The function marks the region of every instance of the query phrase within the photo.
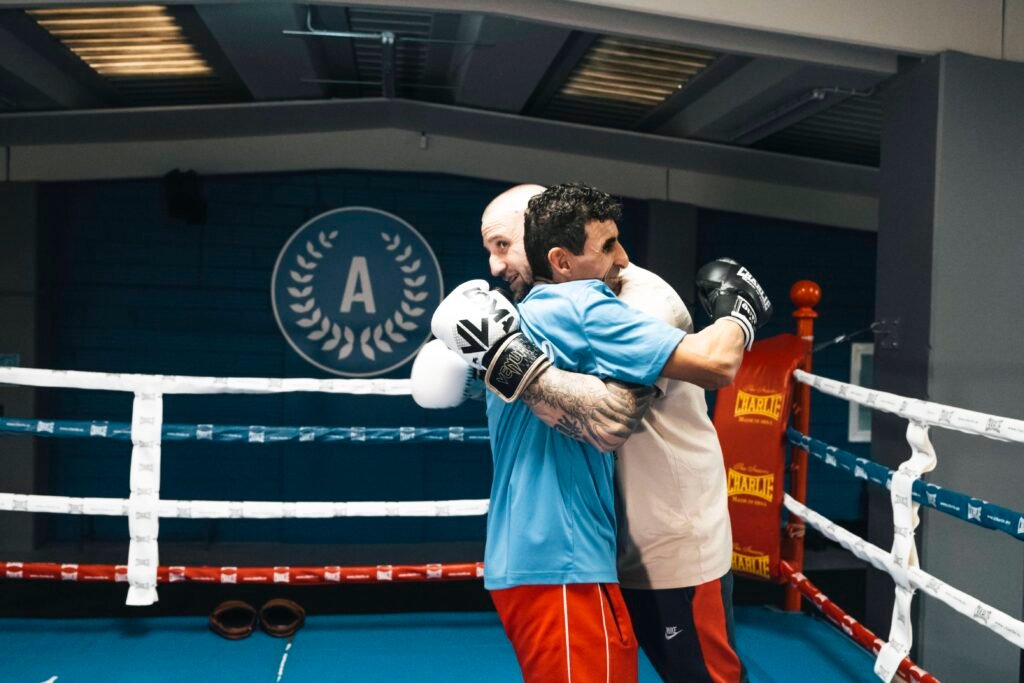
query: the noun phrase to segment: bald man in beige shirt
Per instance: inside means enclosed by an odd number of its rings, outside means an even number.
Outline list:
[[[746,682],[746,675],[735,649],[732,624],[731,530],[728,511],[724,462],[716,431],[708,415],[703,389],[692,383],[659,379],[660,396],[652,403],[616,404],[620,414],[608,409],[608,390],[587,378],[577,391],[545,391],[551,381],[536,381],[523,397],[548,424],[563,422],[586,438],[588,418],[600,414],[604,449],[616,448],[619,497],[619,578],[638,640],[663,681]],[[489,256],[490,274],[503,278],[518,299],[528,292],[534,280],[523,245],[523,223],[529,199],[546,189],[537,185],[519,185],[501,194],[486,207],[481,220],[481,235]],[[658,276],[633,264],[622,271],[618,295],[624,302],[689,333],[693,332],[692,318],[677,293]],[[628,414],[630,404],[639,412],[651,407],[646,414]],[[585,377],[565,372],[569,379]]]

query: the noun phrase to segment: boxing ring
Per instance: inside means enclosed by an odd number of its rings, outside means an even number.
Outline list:
[[[486,442],[487,429],[466,427],[429,428],[287,427],[163,423],[163,396],[175,394],[265,394],[299,392],[386,396],[408,401],[410,380],[342,380],[190,377],[0,368],[0,384],[129,392],[134,398],[130,423],[1,418],[0,434],[131,442],[130,489],[128,498],[69,497],[0,492],[0,512],[127,517],[129,532],[127,556],[118,564],[43,563],[0,558],[0,579],[126,584],[125,604],[143,609],[159,600],[160,585],[180,583],[290,585],[425,583],[481,580],[481,562],[448,562],[446,557],[424,564],[291,566],[287,557],[268,567],[161,565],[159,519],[320,519],[342,517],[410,517],[433,518],[486,515],[487,498],[425,501],[285,502],[163,499],[160,492],[161,444],[174,441],[246,442],[254,446],[282,441],[367,443]],[[955,429],[984,437],[1024,443],[1024,422],[962,410],[862,388],[810,374],[809,363],[793,374],[801,386],[796,401],[806,401],[809,388],[907,419],[911,456],[896,472],[810,437],[806,405],[785,436],[794,447],[793,471],[806,473],[803,452],[856,478],[890,489],[894,515],[894,544],[888,552],[839,527],[804,504],[802,485],[794,476],[794,496],[784,495],[791,533],[802,543],[802,522],[894,579],[896,601],[887,640],[867,630],[813,585],[802,572],[802,548],[780,566],[793,595],[801,595],[839,629],[801,613],[746,607],[736,609],[737,643],[753,683],[781,681],[938,680],[907,658],[913,644],[910,611],[917,592],[943,603],[1018,647],[1024,647],[1024,624],[995,606],[987,605],[926,573],[918,564],[915,533],[920,505],[959,517],[965,522],[1024,540],[1024,514],[922,480],[922,476],[936,470],[937,458],[927,435],[930,427]],[[404,614],[315,616],[286,643],[260,634],[239,643],[212,637],[199,617],[142,617],[130,619],[0,619],[2,680],[49,681],[106,680],[255,680],[300,681],[339,676],[360,680],[520,680],[517,665],[494,613],[408,613]],[[640,680],[658,680],[643,657]]]

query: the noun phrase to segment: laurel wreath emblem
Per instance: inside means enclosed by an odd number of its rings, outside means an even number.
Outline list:
[[[288,305],[292,312],[308,316],[297,319],[296,325],[312,330],[305,337],[311,341],[324,340],[320,348],[327,353],[338,349],[337,360],[344,360],[353,353],[358,338],[360,353],[370,361],[376,361],[377,353],[388,354],[394,352],[391,343],[404,344],[408,339],[401,331],[412,332],[420,327],[416,320],[427,312],[424,307],[416,305],[424,301],[430,294],[423,289],[427,279],[426,274],[419,274],[423,259],[417,258],[410,261],[413,255],[412,244],[399,251],[403,242],[400,235],[381,234],[388,252],[396,252],[394,260],[403,274],[403,298],[398,309],[392,312],[384,323],[362,328],[358,333],[347,325],[342,326],[323,313],[312,294],[314,273],[325,255],[325,250],[332,249],[339,232],[335,230],[329,233],[319,232],[316,245],[312,240],[306,240],[305,251],[309,258],[299,252],[295,257],[296,268],[289,271],[290,278],[298,286],[288,286],[288,294],[297,301]]]

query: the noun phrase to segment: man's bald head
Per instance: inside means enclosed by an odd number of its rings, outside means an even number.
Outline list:
[[[491,275],[504,279],[518,299],[523,297],[532,285],[533,278],[523,245],[524,227],[524,216],[531,198],[545,191],[545,187],[533,184],[522,184],[504,191],[489,203],[481,216],[481,234],[484,246],[490,254],[489,263]]]
[[[546,187],[534,184],[521,184],[513,187],[503,192],[493,199],[484,210],[481,221],[483,228],[496,221],[506,220],[514,216],[518,216],[519,228],[522,229],[523,222],[522,218],[526,211],[530,199],[535,196],[544,192]]]

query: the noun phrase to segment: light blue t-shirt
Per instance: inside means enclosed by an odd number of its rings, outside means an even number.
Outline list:
[[[485,555],[485,587],[492,591],[520,585],[617,582],[613,474],[613,457],[544,425],[522,401],[507,404],[488,391],[487,412],[494,465]],[[536,285],[519,305],[522,332],[541,347],[557,368],[651,386],[685,333],[624,304],[599,280],[587,280],[555,285]]]

